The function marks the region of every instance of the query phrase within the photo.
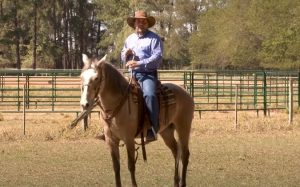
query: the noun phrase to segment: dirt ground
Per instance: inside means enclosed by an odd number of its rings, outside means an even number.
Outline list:
[[[271,111],[270,116],[264,117],[261,112],[258,117],[256,112],[239,112],[237,130],[235,126],[235,114],[231,112],[203,112],[200,119],[198,113],[195,113],[190,142],[190,149],[191,155],[188,169],[187,186],[296,186],[300,184],[300,114],[295,114],[293,124],[288,124],[288,114],[284,111]],[[59,113],[57,114],[30,114],[26,116],[25,131],[24,135],[24,126],[22,114],[0,114],[0,186],[114,186],[114,179],[111,160],[105,143],[94,138],[102,128],[98,114],[92,114],[92,120],[89,128],[85,133],[80,125],[75,129],[69,131],[68,126],[77,115]],[[159,137],[158,141],[150,144],[146,147],[148,159],[147,163],[143,163],[140,151],[136,167],[137,179],[139,186],[172,186],[173,179],[174,161],[170,152]],[[121,173],[123,186],[131,186],[129,173],[127,169],[127,163],[126,148],[120,147],[121,159]]]

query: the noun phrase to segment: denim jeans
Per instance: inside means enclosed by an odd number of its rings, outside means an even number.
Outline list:
[[[139,83],[143,93],[143,97],[147,108],[150,119],[150,121],[155,131],[157,132],[159,128],[159,108],[158,99],[156,94],[157,80],[157,72],[149,72],[151,73],[145,72],[147,73],[141,72],[134,72],[133,74],[136,79]]]

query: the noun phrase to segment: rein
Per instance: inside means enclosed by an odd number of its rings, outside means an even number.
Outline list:
[[[103,106],[101,102],[101,100],[99,94],[102,82],[103,80],[101,75],[100,84],[100,85],[96,92],[93,106],[90,107],[90,111],[86,111],[81,117],[81,119],[88,113],[98,104],[102,112],[101,113],[102,118],[110,125],[111,123],[112,118],[114,118],[118,113],[121,109],[127,99],[131,99],[127,96],[129,95],[131,85],[134,78],[133,79],[133,74],[131,70],[131,74],[125,93],[119,102],[119,104],[111,111],[106,111]],[[142,153],[144,161],[148,160],[147,159],[145,146],[143,130],[141,133],[141,144],[135,143],[138,145],[142,147]],[[135,164],[136,163],[138,156],[138,151],[139,147],[135,150],[137,153],[135,160]],[[129,108],[129,112],[130,110],[130,102],[128,102]],[[87,86],[88,87],[90,85],[83,85],[83,87]]]
[[[109,113],[108,111],[105,111],[102,105],[100,100],[98,98],[98,102],[100,109],[104,112],[102,113],[101,113],[103,118],[105,121],[109,121],[114,117],[115,117],[120,110],[123,105],[124,104],[126,100],[128,95],[128,91],[127,91],[124,96],[123,96],[121,100],[117,106],[114,110],[111,110],[113,111]],[[127,89],[128,90],[129,90],[129,85]]]
[[[128,96],[131,83],[132,78],[131,78],[125,91],[125,94],[121,99],[115,109],[110,112],[106,111],[105,110],[103,107],[99,98],[99,96],[96,99],[100,108],[103,112],[104,113],[101,113],[102,116],[104,120],[108,122],[111,121],[112,118],[115,117],[120,110],[123,105],[125,102]],[[97,95],[99,95],[100,88],[100,86],[96,94]]]
[[[130,91],[130,87],[132,83],[133,79],[133,74],[131,71],[131,76],[127,87],[124,95],[119,103],[115,109],[110,113],[104,110],[104,109],[99,98],[100,97],[96,98],[99,106],[103,113],[101,113],[103,119],[109,124],[110,124],[112,118],[116,116],[125,102],[127,98],[129,99],[128,95]],[[144,136],[143,131],[141,131],[141,142],[140,144],[136,143],[138,145],[142,147],[142,152],[144,162],[145,161],[147,161],[146,151],[145,147]],[[139,147],[134,151],[136,151],[137,155],[136,153],[135,164],[138,158],[138,151]],[[129,112],[130,110],[130,102],[128,102],[129,108]],[[98,91],[99,93],[100,88],[100,86]],[[98,96],[98,93],[97,94]]]

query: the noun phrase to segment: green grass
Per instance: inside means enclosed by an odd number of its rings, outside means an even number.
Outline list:
[[[188,171],[187,182],[188,186],[298,186],[300,182],[300,142],[299,113],[295,117],[294,125],[287,125],[287,113],[271,113],[271,117],[256,117],[256,112],[239,113],[239,126],[237,130],[233,130],[234,113],[207,112],[203,114],[201,121],[196,114],[191,134],[190,145],[191,156]],[[114,178],[111,160],[106,144],[93,138],[101,129],[97,115],[94,115],[91,127],[85,134],[80,127],[70,131],[66,127],[75,116],[63,114],[34,114],[27,117],[27,128],[26,135],[22,136],[22,117],[15,114],[11,115],[2,114],[4,119],[0,124],[0,186],[100,186],[107,187],[114,186]],[[173,178],[174,160],[160,137],[158,141],[147,146],[148,163],[144,163],[140,151],[136,169],[137,181],[140,186],[173,186]],[[127,159],[125,147],[120,147],[121,159],[121,170],[122,182],[124,186],[131,186],[130,176],[127,167]]]

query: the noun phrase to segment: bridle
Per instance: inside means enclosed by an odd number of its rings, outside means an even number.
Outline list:
[[[101,111],[100,113],[103,119],[107,124],[109,126],[112,124],[111,121],[119,112],[127,99],[131,98],[127,96],[129,95],[132,83],[132,81],[136,81],[134,78],[132,70],[131,70],[130,74],[131,74],[125,93],[121,98],[118,105],[112,110],[109,111],[104,109],[102,102],[101,104],[100,94],[99,94],[103,80],[103,76],[100,76],[99,85],[95,93],[95,97],[94,99],[93,106],[89,106],[87,110],[86,109],[87,112],[82,114],[80,117],[82,118],[82,116],[87,115],[85,114],[92,110],[92,109],[98,105],[100,106]],[[142,146],[143,159],[146,160],[147,160],[145,147],[144,136],[142,131],[141,136],[141,144],[137,144]],[[88,84],[84,84],[83,86],[82,84],[82,90],[84,87],[88,87],[86,88],[87,90],[90,85]],[[136,150],[137,154],[136,156],[135,163],[136,163],[138,156],[138,152],[139,146]],[[71,126],[72,128],[78,123],[75,123],[79,120],[74,121]],[[129,111],[130,113],[130,103],[128,100],[128,105]],[[112,130],[109,127],[110,131]]]
[[[99,93],[101,88],[102,83],[104,79],[102,77],[104,76],[100,76],[99,85],[100,85],[95,92],[93,106],[93,108],[97,106],[95,105],[99,105],[100,108],[102,112],[101,113],[102,118],[107,122],[109,122],[116,116],[122,107],[126,100],[127,100],[130,89],[130,88],[132,77],[131,78],[129,82],[125,91],[125,93],[120,100],[118,105],[112,110],[106,110],[101,102],[100,95]],[[88,84],[84,84],[82,87],[82,88],[87,87],[87,90],[90,85]],[[109,124],[111,123],[107,123]]]
[[[103,118],[106,122],[110,122],[113,117],[115,117],[120,110],[123,105],[128,97],[128,95],[130,91],[131,86],[133,78],[133,73],[131,68],[130,72],[130,76],[131,75],[129,80],[128,83],[127,87],[125,91],[125,95],[123,95],[123,96],[119,102],[115,109],[110,112],[109,111],[105,111],[103,105],[101,103],[99,96],[99,94],[97,93],[98,98],[95,98],[98,100],[98,104],[101,109],[104,112],[102,113],[101,113]],[[133,51],[133,55],[132,60],[134,60],[135,54]],[[100,85],[99,87],[99,92],[100,90]],[[129,106],[129,110],[130,110],[130,106]],[[102,76],[101,77],[102,79]],[[128,104],[129,105],[129,102]]]

